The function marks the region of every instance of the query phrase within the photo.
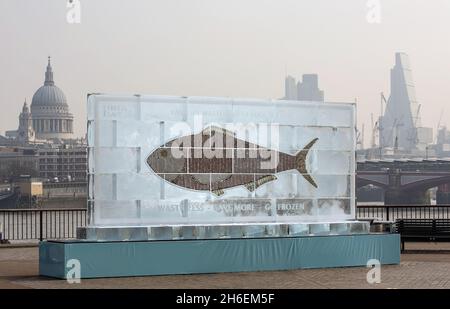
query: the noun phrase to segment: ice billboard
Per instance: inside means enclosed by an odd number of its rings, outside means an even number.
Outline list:
[[[132,96],[90,95],[88,101],[89,204],[90,226],[116,226],[178,224],[265,223],[290,222],[334,222],[355,218],[355,193],[354,188],[355,154],[355,104],[226,98],[155,96],[136,95]]]

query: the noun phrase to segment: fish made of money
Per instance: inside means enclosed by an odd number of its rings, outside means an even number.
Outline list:
[[[234,133],[218,127],[211,126],[198,133],[173,139],[154,150],[147,158],[148,165],[155,173],[169,183],[185,188],[202,191],[209,191],[218,196],[223,195],[225,189],[244,185],[251,192],[266,183],[277,180],[276,173],[291,170],[296,170],[313,186],[317,188],[317,184],[308,172],[306,166],[306,158],[311,147],[318,141],[316,137],[294,155],[272,150],[244,140],[236,138]],[[269,164],[274,157],[277,158],[272,166]]]

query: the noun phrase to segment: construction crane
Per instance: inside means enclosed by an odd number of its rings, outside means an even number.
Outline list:
[[[381,92],[380,95],[381,95],[380,110],[380,116],[383,116],[383,101],[387,106],[387,101],[385,97],[383,92]]]
[[[364,124],[363,122],[361,131],[357,130],[357,136],[356,141],[357,139],[357,145],[361,146],[360,147],[360,149],[364,149]]]
[[[414,144],[415,145],[419,142],[418,138],[417,127],[419,116],[420,111],[421,107],[421,104],[419,104],[417,110],[415,117],[413,119],[413,129],[412,136],[410,139]]]
[[[439,119],[437,126],[436,134],[435,143],[436,145],[438,142],[438,140],[439,130],[441,126],[441,123],[445,108],[442,108]]]
[[[383,92],[381,92],[380,95],[380,116],[378,122],[377,130],[379,133],[380,140],[379,143],[380,151],[382,151],[382,148],[384,144],[383,127],[382,128],[383,121],[382,123],[383,111],[383,101],[386,106],[387,106],[387,101],[385,97]]]
[[[377,120],[374,124],[373,113],[371,113],[371,127],[372,131],[371,138],[371,148],[376,148],[376,145],[377,133],[379,129],[379,123]]]

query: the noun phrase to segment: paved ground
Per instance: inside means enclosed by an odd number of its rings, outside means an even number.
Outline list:
[[[407,244],[408,253],[402,254],[400,265],[382,266],[381,273],[381,283],[371,285],[367,283],[366,276],[368,269],[363,267],[282,271],[194,275],[181,275],[104,279],[85,279],[79,284],[69,284],[65,281],[38,277],[38,251],[36,247],[11,248],[0,247],[0,288],[179,288],[183,289],[194,288],[219,288],[223,289],[232,288],[450,288],[450,243]]]

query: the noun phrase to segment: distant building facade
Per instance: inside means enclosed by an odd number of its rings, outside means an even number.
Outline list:
[[[395,58],[395,65],[391,70],[391,91],[390,96],[387,102],[385,113],[380,119],[380,139],[379,143],[381,148],[391,148],[395,150],[410,152],[416,150],[425,150],[432,141],[433,133],[431,128],[426,128],[421,126],[421,122],[420,111],[421,105],[417,102],[415,89],[408,55],[404,53],[396,53]]]
[[[32,175],[53,181],[57,178],[57,181],[76,181],[83,182],[87,180],[87,150],[86,146],[82,144],[66,145],[51,145],[49,144],[36,146],[32,148],[12,147],[0,147],[0,178],[7,178],[11,176],[19,176],[17,173],[24,174],[18,171],[35,172],[37,173]],[[17,171],[15,175],[9,175],[13,171]]]
[[[87,147],[84,145],[62,145],[54,148],[38,148],[39,168],[39,176],[43,178],[50,179],[58,178],[58,181],[87,181]]]
[[[73,116],[70,112],[66,97],[62,90],[54,84],[53,71],[49,57],[45,75],[44,85],[39,88],[34,94],[32,100],[30,109],[25,101],[19,118],[19,129],[6,132],[6,136],[11,139],[15,139],[19,143],[45,142],[47,140],[60,140],[73,138]]]
[[[31,107],[31,111],[34,130],[38,139],[69,139],[73,137],[73,116],[70,112],[65,95],[61,89],[56,86],[53,77],[53,72],[49,58],[45,78],[44,85],[37,90],[33,96]]]
[[[288,75],[285,79],[285,94],[284,99],[289,100],[297,100],[297,88],[296,81],[294,77]]]
[[[6,131],[6,137],[0,136],[0,177],[4,178],[13,171],[35,171],[34,176],[55,181],[86,181],[87,161],[87,147],[84,139],[73,139],[73,116],[70,112],[65,95],[62,90],[55,85],[51,63],[49,57],[45,75],[44,84],[34,93],[30,107],[24,102],[19,118],[19,125],[17,130]]]
[[[324,92],[319,89],[318,82],[318,74],[304,74],[302,77],[302,82],[298,82],[297,87],[297,99],[303,101],[324,101]]]
[[[19,174],[23,173],[23,171],[36,171],[36,177],[39,169],[38,164],[38,154],[36,150],[24,148],[9,146],[4,147],[0,147],[0,179],[7,179],[12,176],[20,176]],[[15,175],[10,174],[14,173]]]
[[[283,99],[288,100],[313,101],[324,102],[324,91],[319,89],[318,80],[318,74],[304,74],[302,77],[302,81],[297,83],[294,77],[288,75],[285,79],[285,95]]]
[[[439,156],[444,157],[450,157],[450,131],[445,127],[441,127],[438,132],[437,137],[436,151]]]
[[[19,116],[19,127],[17,131],[16,132],[15,137],[19,142],[24,143],[31,143],[36,141],[36,137],[35,132],[33,128],[32,116],[26,101],[25,100],[23,107],[22,106],[22,111]]]

